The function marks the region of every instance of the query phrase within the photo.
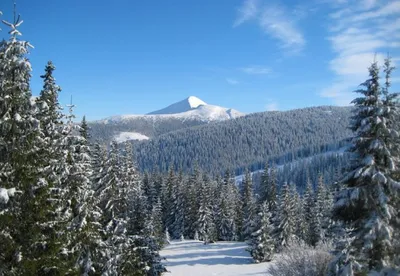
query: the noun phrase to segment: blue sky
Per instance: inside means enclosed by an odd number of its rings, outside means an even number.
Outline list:
[[[20,29],[23,34],[22,38],[29,41],[35,47],[29,56],[33,66],[32,94],[38,94],[42,85],[40,77],[47,60],[52,60],[57,68],[55,75],[63,90],[59,99],[65,105],[72,94],[78,118],[85,113],[89,120],[98,119],[117,114],[141,114],[157,110],[191,95],[196,96],[208,103],[233,108],[246,113],[270,110],[282,110],[319,105],[347,105],[355,95],[352,91],[367,77],[367,68],[376,53],[380,62],[389,51],[395,63],[400,64],[400,1],[350,0],[269,1],[265,0],[195,0],[143,1],[125,0],[115,1],[97,0],[41,1],[17,0],[17,6],[24,22]],[[0,7],[5,20],[12,20],[12,0],[1,0]],[[393,76],[393,90],[400,90],[400,69]],[[6,25],[0,35],[7,38]]]

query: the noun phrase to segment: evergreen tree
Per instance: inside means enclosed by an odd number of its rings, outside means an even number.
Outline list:
[[[97,222],[97,214],[94,204],[91,177],[92,171],[91,167],[92,163],[90,149],[87,141],[85,137],[88,137],[87,128],[80,128],[69,121],[70,129],[78,128],[78,131],[72,132],[68,135],[69,141],[68,176],[66,180],[68,187],[68,192],[67,196],[71,205],[71,217],[67,227],[69,231],[71,245],[70,245],[72,256],[72,261],[77,260],[76,266],[82,275],[89,275],[90,273],[99,272],[101,267],[100,260],[101,254],[100,247],[101,241],[100,232],[100,226]],[[76,136],[74,133],[80,133]]]
[[[251,255],[256,262],[260,262],[271,261],[273,256],[274,250],[274,243],[271,236],[273,230],[273,226],[271,222],[271,215],[268,209],[268,205],[265,201],[262,205],[261,210],[257,215],[255,231],[252,234],[251,238],[249,252],[250,250]]]
[[[264,170],[261,177],[261,182],[259,188],[259,193],[258,202],[261,207],[261,204],[265,202],[269,199],[270,186],[269,188],[270,182],[270,178],[269,176],[270,174],[268,160],[265,164]]]
[[[196,162],[192,173],[189,177],[188,181],[186,185],[186,196],[185,200],[186,204],[185,225],[185,231],[184,236],[192,239],[196,230],[196,223],[198,215],[198,211],[200,206],[199,197],[200,199],[200,193],[202,185],[202,179],[200,171]]]
[[[242,235],[242,240],[247,240],[251,238],[251,234],[253,233],[253,229],[255,221],[256,205],[255,200],[253,196],[253,189],[252,180],[250,172],[246,170],[244,179],[243,184],[243,197],[242,204],[243,202],[242,209],[243,214]]]
[[[176,178],[173,166],[171,164],[166,182],[163,183],[162,197],[163,217],[163,223],[165,228],[171,229],[173,224],[175,220],[175,214],[173,209],[173,205],[176,200],[176,196],[175,192],[174,187],[176,184]]]
[[[293,218],[294,211],[294,207],[291,196],[290,187],[286,182],[282,188],[280,196],[279,206],[277,216],[275,222],[274,238],[276,243],[276,250],[282,250],[283,247],[286,247],[291,244],[295,232],[294,217]]]
[[[313,233],[314,233],[313,229],[314,209],[315,202],[314,197],[314,193],[310,179],[308,179],[305,192],[303,198],[304,221],[306,228],[305,237],[304,235],[304,240],[308,245],[312,245],[313,243],[314,237]]]
[[[29,43],[18,38],[22,34],[17,30],[23,21],[15,14],[13,23],[3,21],[10,29],[10,40],[0,42],[0,182],[2,187],[18,192],[18,196],[10,202],[7,211],[0,214],[0,253],[0,266],[5,274],[24,274],[31,273],[45,275],[65,272],[70,264],[66,262],[59,262],[63,245],[58,235],[60,225],[56,220],[56,211],[58,206],[52,201],[53,197],[54,179],[48,178],[49,151],[46,147],[49,134],[45,132],[45,127],[38,121],[41,117],[36,114],[37,108],[34,102],[30,101],[31,95],[30,86],[31,66],[26,56],[31,47]]]
[[[323,181],[323,177],[321,174],[318,179],[317,189],[312,210],[312,216],[310,226],[310,243],[313,247],[322,240],[324,236],[323,230],[323,226],[322,226],[325,214],[324,210],[325,210],[324,204],[326,204],[325,201],[326,188]]]
[[[200,207],[198,211],[198,217],[196,223],[196,229],[195,233],[197,232],[199,240],[201,240],[207,243],[211,241],[216,239],[216,232],[213,215],[212,211],[211,198],[210,199],[211,193],[209,179],[205,177],[202,183],[202,187],[200,195]]]
[[[184,233],[185,229],[185,213],[186,203],[185,205],[184,182],[183,173],[181,170],[176,181],[176,183],[173,187],[174,200],[172,208],[172,210],[174,213],[174,219],[175,219],[171,227],[171,229],[172,235],[174,239],[177,239]]]
[[[303,240],[305,239],[307,227],[305,221],[305,214],[303,208],[303,203],[301,198],[297,190],[296,185],[291,185],[291,189],[292,189],[291,193],[293,208],[294,231],[294,234],[298,240]]]
[[[237,239],[239,235],[237,229],[237,221],[242,219],[241,213],[241,209],[242,205],[240,199],[239,194],[236,187],[231,178],[230,172],[227,171],[220,189],[219,200],[219,210],[217,218],[217,227],[218,235],[219,239],[226,241],[232,241]]]
[[[271,214],[274,218],[275,214],[276,216],[278,203],[277,192],[277,171],[275,166],[272,166],[271,170],[270,171],[270,175],[268,179],[269,180],[268,189],[267,196],[268,194],[267,200]]]
[[[397,105],[395,101],[398,95],[397,93],[389,94],[386,89],[382,90],[380,85],[378,64],[375,60],[369,68],[369,79],[361,84],[364,88],[356,90],[362,95],[351,102],[356,105],[356,110],[351,127],[355,134],[351,150],[354,154],[355,158],[351,169],[344,180],[345,188],[338,193],[334,211],[334,215],[346,223],[353,230],[350,235],[352,239],[347,249],[353,259],[345,257],[342,252],[338,252],[337,257],[333,264],[336,272],[346,276],[355,273],[383,272],[390,267],[394,268],[394,261],[391,257],[391,253],[393,241],[393,227],[390,222],[394,214],[394,198],[398,197],[397,191],[400,184],[391,178],[391,174],[397,170],[399,153],[398,134],[396,123],[399,114]],[[388,59],[385,64],[384,71],[389,79],[392,68]]]

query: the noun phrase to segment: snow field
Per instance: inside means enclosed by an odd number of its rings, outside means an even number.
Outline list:
[[[165,273],[166,276],[210,276],[219,275],[234,276],[267,275],[266,270],[272,263],[254,263],[246,249],[248,245],[242,242],[221,242],[205,245],[200,241],[186,240],[184,241],[173,241],[160,252],[162,258],[166,258],[163,262],[167,269],[171,273]]]

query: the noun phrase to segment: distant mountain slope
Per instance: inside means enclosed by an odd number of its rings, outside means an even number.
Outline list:
[[[183,100],[160,110],[144,115],[123,115],[113,116],[102,120],[94,121],[89,123],[91,131],[92,139],[107,143],[114,139],[120,142],[127,140],[140,140],[146,137],[150,139],[169,132],[198,125],[207,124],[211,122],[228,120],[244,116],[244,114],[235,110],[213,105],[209,105],[194,96],[191,96]],[[126,133],[135,133],[135,135],[126,135]]]
[[[137,143],[137,156],[139,167],[144,170],[159,169],[164,172],[171,163],[187,171],[191,169],[196,160],[204,171],[218,173],[227,169],[238,169],[251,166],[253,170],[262,167],[267,158],[278,158],[289,159],[299,157],[305,157],[320,153],[335,147],[342,146],[341,141],[352,134],[348,127],[352,109],[348,107],[332,107],[326,106],[301,109],[283,112],[268,112],[252,114],[232,120],[182,129],[162,135],[153,139]]]

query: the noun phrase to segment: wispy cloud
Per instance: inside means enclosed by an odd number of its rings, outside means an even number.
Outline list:
[[[306,11],[298,12],[301,10],[297,7],[291,12],[281,5],[272,5],[260,0],[245,0],[242,5],[238,10],[238,14],[233,26],[236,27],[248,21],[254,21],[265,33],[279,41],[281,47],[292,52],[296,52],[301,51],[306,43],[306,41],[300,29],[296,23],[296,18],[304,17]]]
[[[279,6],[267,6],[264,10],[261,17],[260,21],[260,25],[266,33],[277,39],[281,41],[281,44],[284,48],[298,51],[302,49],[306,42],[302,33],[296,25],[293,20],[292,21],[283,8]]]
[[[241,71],[247,74],[256,75],[264,75],[269,74],[272,72],[271,68],[263,66],[250,66],[246,67],[240,68]]]
[[[257,16],[259,12],[259,8],[260,0],[245,0],[242,5],[242,6],[238,8],[238,14],[233,26],[236,27],[242,24],[247,21],[252,19]]]
[[[327,38],[335,55],[329,62],[329,68],[334,74],[334,81],[332,84],[321,91],[320,96],[331,98],[338,105],[349,104],[351,100],[354,96],[352,92],[367,76],[367,69],[375,58],[381,65],[388,52],[393,52],[398,45],[400,37],[400,1],[389,1],[385,2],[373,0],[363,0],[363,5],[356,2],[343,2],[340,7],[341,8],[330,14],[331,23],[330,34]],[[394,57],[394,61],[399,57]]]
[[[279,110],[278,105],[279,104],[275,101],[271,100],[270,99],[266,105],[265,104],[265,109],[268,111],[275,111]]]
[[[235,85],[239,84],[239,81],[235,79],[230,78],[226,78],[226,82],[231,85]]]

